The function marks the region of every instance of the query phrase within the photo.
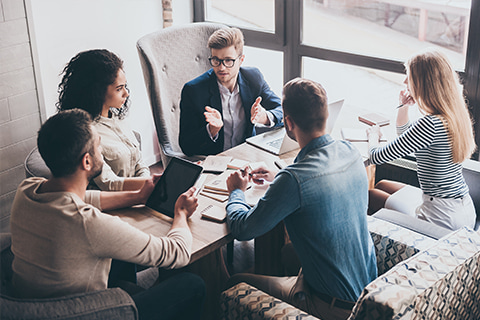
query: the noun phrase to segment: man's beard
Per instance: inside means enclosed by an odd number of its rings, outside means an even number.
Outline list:
[[[287,136],[291,139],[298,142],[291,131],[289,130],[288,125],[284,124],[286,125],[284,125]]]
[[[98,161],[94,160],[94,165],[89,177],[88,178],[89,181],[91,181],[95,178],[99,176],[102,172],[103,166],[103,161],[99,163]]]

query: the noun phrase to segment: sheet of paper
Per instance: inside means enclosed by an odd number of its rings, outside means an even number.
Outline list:
[[[219,173],[224,172],[227,168],[227,166],[232,159],[232,157],[228,156],[209,155],[211,156],[207,156],[202,165],[204,172],[212,172]]]
[[[250,170],[253,171],[261,167],[263,167],[268,168],[268,167],[264,161],[259,161],[261,162],[253,162],[249,164]]]
[[[367,136],[366,129],[360,128],[342,128],[341,131],[343,139],[348,141],[355,142],[368,142],[368,138]],[[380,141],[385,142],[388,140],[383,136]]]
[[[252,206],[256,205],[259,200],[265,193],[268,188],[269,184],[265,183],[262,185],[253,184],[253,186],[245,192],[245,199],[248,205]]]
[[[228,169],[233,169],[235,170],[242,169],[249,165],[249,161],[238,159],[233,159],[227,166]]]

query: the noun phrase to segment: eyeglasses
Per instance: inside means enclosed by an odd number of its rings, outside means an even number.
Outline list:
[[[220,59],[216,57],[211,57],[208,59],[212,67],[217,67],[221,65],[219,64],[223,64],[226,68],[231,68],[235,65],[235,61],[239,59],[242,56],[240,55],[235,59]]]

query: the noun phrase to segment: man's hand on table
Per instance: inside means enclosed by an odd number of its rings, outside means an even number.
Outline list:
[[[227,179],[227,188],[229,193],[230,193],[234,190],[239,189],[245,192],[247,187],[250,180],[250,175],[248,171],[248,167],[247,169],[239,170],[238,170],[232,173]]]
[[[263,166],[261,166],[252,171],[251,172],[251,177],[254,183],[261,185],[265,183],[265,181],[269,183],[273,181],[277,172],[276,170],[272,170]]]

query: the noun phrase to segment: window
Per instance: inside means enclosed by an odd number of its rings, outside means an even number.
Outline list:
[[[254,29],[274,33],[275,29],[275,9],[275,0],[211,0],[205,2],[205,8],[207,20],[214,21],[249,29]]]
[[[469,29],[465,27],[470,13],[470,0],[458,1],[414,1],[392,0],[362,1],[351,0],[341,1],[303,0],[303,43],[309,45],[347,52],[388,59],[403,61],[416,52],[427,47],[439,47],[445,52],[458,70],[463,70],[465,65],[466,43]]]
[[[403,63],[407,57],[425,47],[439,47],[447,54],[462,78],[475,126],[477,145],[480,145],[480,0],[430,1],[422,0],[250,0],[194,0],[194,21],[214,21],[240,27],[244,33],[247,46],[283,52],[283,82],[298,76],[304,76],[324,83],[330,95],[337,95],[338,91],[351,95],[360,108],[366,107],[376,110],[388,104],[388,109],[398,101],[398,90],[402,85],[404,69]],[[360,96],[355,98],[355,92],[368,92],[378,85],[378,81],[385,81],[384,88],[391,88],[380,93],[388,97],[369,102]],[[365,76],[357,85],[343,90],[335,83],[339,74],[348,79],[352,74]],[[216,18],[214,8],[222,11],[223,19]],[[262,65],[256,65],[265,72]]]

